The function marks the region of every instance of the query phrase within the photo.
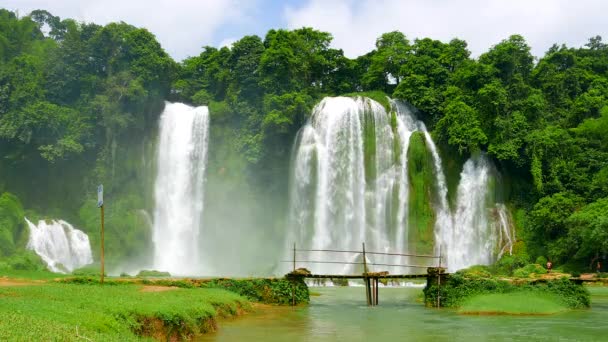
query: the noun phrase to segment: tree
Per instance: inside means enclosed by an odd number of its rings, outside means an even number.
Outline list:
[[[519,35],[513,35],[491,48],[488,52],[481,55],[479,59],[480,63],[490,65],[495,68],[495,75],[500,78],[504,84],[509,84],[516,75],[521,75],[526,81],[532,72],[534,59],[530,52],[530,48],[523,37]]]
[[[569,239],[576,242],[573,246],[575,252],[574,257],[579,259],[588,260],[599,255],[605,255],[608,251],[608,198],[602,198],[581,208],[581,209],[573,214],[567,219],[567,223],[572,226],[569,232]]]
[[[400,74],[401,66],[405,64],[410,56],[411,48],[409,42],[403,33],[396,31],[384,34],[376,40],[376,50],[371,57],[371,63],[367,71],[363,76],[362,82],[366,90],[377,89],[383,90],[387,93],[392,93],[394,88],[399,85],[402,79]]]
[[[449,144],[457,148],[460,153],[468,152],[470,153],[479,152],[483,146],[487,143],[487,138],[480,126],[477,111],[469,106],[460,99],[455,99],[445,106],[445,114],[438,122],[436,128],[438,137]]]

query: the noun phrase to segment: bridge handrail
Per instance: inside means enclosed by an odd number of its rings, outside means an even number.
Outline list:
[[[311,263],[334,264],[339,264],[358,265],[362,265],[367,264],[365,265],[382,266],[401,267],[416,268],[421,268],[436,267],[429,265],[414,265],[396,264],[374,263],[353,262],[331,261],[304,260],[295,260],[296,263]],[[291,263],[295,261],[291,260],[283,260],[280,262],[287,262]]]
[[[433,258],[438,259],[442,256],[412,254],[395,253],[377,252],[370,252],[366,251],[365,254],[383,255],[398,256],[409,256],[418,257]],[[359,254],[363,253],[360,251],[338,250],[324,249],[295,249],[295,252],[324,252],[347,253],[353,253]]]

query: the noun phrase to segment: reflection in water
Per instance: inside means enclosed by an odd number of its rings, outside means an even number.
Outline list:
[[[219,332],[202,337],[204,341],[380,341],[384,339],[394,341],[483,341],[489,340],[542,341],[605,341],[608,331],[605,321],[608,314],[608,288],[591,288],[593,308],[548,316],[464,316],[456,314],[453,310],[425,308],[419,301],[421,288],[380,288],[380,306],[369,308],[365,305],[364,288],[351,288],[335,287],[311,289],[320,296],[311,296],[311,305],[294,308],[290,307],[268,307],[244,317],[221,322]]]

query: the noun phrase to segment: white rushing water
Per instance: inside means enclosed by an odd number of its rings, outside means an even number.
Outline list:
[[[155,206],[153,232],[154,254],[154,268],[163,271],[178,275],[194,275],[201,274],[205,268],[199,254],[199,250],[203,209],[205,172],[207,161],[209,121],[209,115],[207,106],[192,107],[179,103],[166,103],[165,109],[160,118],[160,137],[158,145],[157,174],[155,185]]]
[[[442,229],[440,233],[440,239],[446,248],[449,271],[455,271],[472,265],[487,264],[492,263],[506,251],[511,251],[515,238],[508,212],[504,204],[495,202],[493,190],[495,180],[492,175],[491,164],[484,154],[465,161],[461,174],[457,192],[457,202],[453,218],[453,227],[449,229]]]
[[[48,269],[54,272],[67,273],[93,262],[92,254],[88,236],[83,232],[75,228],[67,222],[62,220],[53,220],[49,223],[41,219],[37,225],[25,218],[29,228],[30,236],[27,244],[27,248],[36,252],[47,265]]]
[[[408,242],[407,217],[409,186],[407,176],[407,151],[411,134],[419,128],[407,111],[396,111],[396,128],[391,126],[389,113],[377,102],[364,98],[335,97],[326,98],[315,107],[309,121],[299,132],[296,144],[291,188],[290,223],[291,230],[288,239],[302,244],[299,248],[322,249],[361,250],[364,241],[368,251],[385,252],[403,251]],[[325,272],[348,272],[353,269],[352,265],[309,265],[314,270]],[[401,257],[369,256],[369,261],[379,263],[400,263]],[[356,255],[334,255],[334,260],[350,262],[361,257]],[[310,253],[303,258],[318,259],[324,256],[317,253]],[[400,151],[399,155],[395,155],[395,150]],[[365,160],[366,152],[369,157]]]
[[[290,231],[287,237],[288,243],[296,242],[299,249],[314,249],[361,250],[361,244],[365,241],[367,251],[384,252],[409,252],[409,232],[408,217],[410,190],[407,155],[411,134],[417,130],[424,134],[425,144],[432,157],[435,193],[432,197],[435,223],[435,248],[437,255],[441,251],[448,268],[452,271],[475,264],[488,264],[498,255],[510,250],[514,239],[506,206],[492,202],[495,197],[489,195],[490,163],[484,156],[466,162],[462,171],[455,208],[451,209],[448,200],[448,187],[440,156],[433,140],[423,123],[415,118],[407,106],[397,101],[391,101],[391,113],[378,103],[366,98],[333,97],[324,99],[314,108],[308,123],[298,133],[294,150],[290,191]],[[328,260],[351,263],[346,265],[306,263],[302,265],[317,273],[360,273],[361,254],[298,253],[298,260]],[[370,255],[367,262],[390,264],[410,264],[415,261],[404,257]],[[385,265],[370,269],[388,270],[392,273],[403,272],[404,268],[392,268]]]

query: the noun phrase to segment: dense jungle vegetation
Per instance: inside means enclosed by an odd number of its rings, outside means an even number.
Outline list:
[[[151,32],[120,22],[103,26],[59,18],[41,9],[21,18],[12,12],[0,9],[0,195],[0,257],[25,268],[22,254],[27,228],[21,218],[62,217],[88,232],[96,246],[98,214],[94,197],[95,185],[103,183],[112,206],[107,210],[107,254],[119,260],[146,256],[151,234],[139,209],[153,209],[154,146],[158,117],[166,100],[209,106],[211,115],[210,164],[208,172],[208,212],[220,216],[247,216],[273,240],[274,232],[284,229],[290,152],[296,133],[321,97],[365,92],[373,97],[391,96],[413,104],[443,149],[444,159],[461,161],[472,154],[486,152],[498,166],[508,186],[508,199],[515,211],[519,240],[515,255],[502,262],[524,264],[543,256],[581,270],[608,251],[608,45],[593,36],[583,48],[554,45],[539,59],[534,58],[523,36],[514,35],[498,43],[477,58],[471,58],[465,41],[456,39],[446,43],[428,38],[410,40],[401,32],[389,32],[376,39],[376,49],[355,59],[346,58],[341,50],[331,48],[332,35],[307,28],[292,30],[270,30],[265,37],[245,36],[228,48],[203,47],[201,54],[176,63],[163,49]]]

